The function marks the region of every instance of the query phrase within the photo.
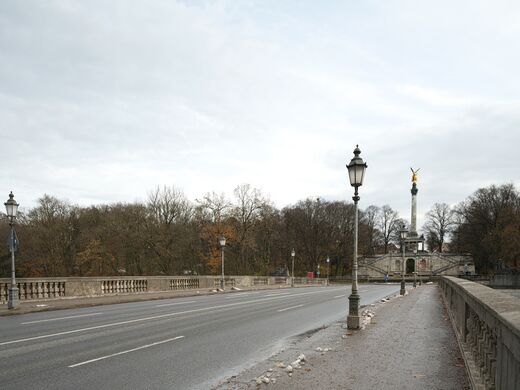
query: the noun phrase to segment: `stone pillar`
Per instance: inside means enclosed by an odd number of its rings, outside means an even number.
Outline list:
[[[414,182],[411,189],[412,198],[411,207],[411,221],[410,232],[410,236],[415,237],[417,237],[417,197],[418,189],[416,183]]]

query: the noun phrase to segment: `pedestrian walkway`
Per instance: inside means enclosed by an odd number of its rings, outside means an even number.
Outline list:
[[[247,370],[237,377],[218,387],[220,389],[252,389],[263,388],[288,390],[317,389],[371,389],[435,389],[444,390],[455,389],[460,390],[469,388],[467,376],[456,338],[446,311],[437,285],[425,285],[410,290],[405,297],[395,297],[370,309],[374,311],[375,315],[365,329],[357,331],[346,330],[343,323],[335,324],[305,340],[295,344],[279,354],[272,357],[267,365]],[[286,367],[300,355],[305,354],[304,364],[289,375]],[[270,384],[260,383],[263,379]]]
[[[87,297],[71,298],[53,299],[37,301],[20,301],[19,306],[14,310],[9,310],[6,304],[0,304],[0,316],[22,314],[43,311],[69,309],[81,307],[85,307],[114,304],[174,298],[179,297],[205,295],[219,293],[214,289],[194,289],[190,290],[165,291],[159,292],[145,292],[130,294],[110,295]],[[226,290],[226,293],[244,291],[279,288],[289,288],[289,286],[280,287],[280,286],[264,286],[251,289],[246,289]]]
[[[19,306],[13,310],[9,310],[5,304],[0,305],[0,316],[5,315],[13,315],[42,311],[68,309],[93,306],[122,303],[172,298],[176,297],[209,294],[210,290],[206,290],[196,291],[192,290],[186,291],[156,292],[152,293],[141,293],[103,296],[74,298],[66,298],[50,300],[32,301],[20,301]]]

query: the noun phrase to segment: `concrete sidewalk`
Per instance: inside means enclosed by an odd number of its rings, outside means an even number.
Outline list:
[[[449,389],[469,389],[467,375],[454,333],[437,285],[424,285],[415,289],[409,289],[409,294],[403,297],[395,297],[386,302],[367,308],[376,313],[365,329],[357,331],[347,331],[344,323],[338,323],[294,342],[290,347],[262,363],[219,385],[217,389],[259,389],[268,388],[288,390],[293,389]],[[290,375],[286,368],[302,354],[306,357],[300,368],[294,369]]]
[[[49,300],[29,301],[20,301],[19,307],[13,310],[9,310],[5,304],[0,305],[0,316],[21,314],[44,311],[70,309],[74,308],[113,304],[172,298],[177,297],[212,294],[210,290],[201,289],[200,291],[194,290],[165,292],[143,293],[112,295],[92,297],[70,298],[65,298]]]

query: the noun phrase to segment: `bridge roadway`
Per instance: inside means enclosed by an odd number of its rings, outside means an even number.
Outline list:
[[[205,389],[278,351],[295,336],[344,318],[347,314],[350,286],[318,287],[252,291],[141,302],[0,317],[0,387],[5,390],[15,389]],[[369,304],[398,291],[399,285],[360,285],[361,304]]]

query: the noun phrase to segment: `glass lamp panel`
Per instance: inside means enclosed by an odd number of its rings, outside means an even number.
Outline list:
[[[351,186],[355,186],[355,171],[354,166],[350,165],[349,164],[348,169],[349,179]]]
[[[222,236],[221,238],[220,236],[219,242],[221,247],[224,247],[226,244],[226,238]]]
[[[11,217],[12,215],[13,217],[13,206],[9,203],[5,203],[6,211],[7,215]]]
[[[361,186],[362,186],[364,178],[365,169],[365,165],[358,165],[357,168],[358,171],[357,176],[358,181],[359,179],[358,185]]]
[[[17,213],[18,205],[16,202],[9,202],[9,201],[5,203],[7,215],[10,217],[16,217]]]

